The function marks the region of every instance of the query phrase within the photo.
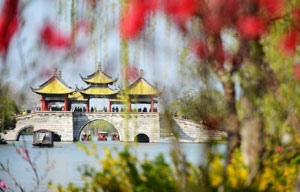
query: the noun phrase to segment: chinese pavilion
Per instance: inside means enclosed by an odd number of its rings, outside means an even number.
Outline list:
[[[157,88],[147,81],[144,77],[144,73],[142,69],[141,68],[139,75],[139,77],[129,85],[127,89],[128,91],[128,103],[124,100],[124,95],[122,95],[122,93],[118,95],[118,99],[112,99],[110,100],[112,104],[128,104],[128,108],[128,112],[131,112],[131,104],[147,104],[151,105],[151,107],[150,112],[154,112],[154,104],[158,102],[156,98],[160,96],[162,92],[157,90]]]
[[[113,79],[113,78],[105,73],[101,68],[101,63],[99,63],[98,70],[85,78],[80,75],[83,81],[89,85],[88,87],[82,90],[80,90],[80,93],[85,97],[83,98],[87,98],[87,113],[89,110],[89,102],[91,98],[108,98],[109,100],[108,112],[111,112],[111,105],[110,100],[111,98],[115,98],[119,92],[120,91],[112,89],[108,86],[114,84],[117,80],[118,78]]]
[[[64,102],[64,110],[68,112],[69,107],[68,102],[68,95],[74,92],[74,90],[69,86],[64,81],[61,76],[61,71],[57,71],[55,67],[53,76],[48,80],[37,88],[32,88],[31,86],[32,91],[42,96],[42,106],[41,110],[44,111],[49,111],[51,101],[52,102]]]
[[[84,97],[80,92],[80,91],[76,85],[75,91],[72,93],[68,95],[68,99],[70,104],[69,105],[69,109],[71,109],[71,105],[74,104],[85,104],[87,107],[88,109],[88,100],[89,99],[85,98]]]
[[[144,73],[142,69],[141,68],[139,76],[134,82],[130,84],[128,89],[129,101],[128,111],[130,112],[131,110],[131,105],[132,103],[143,104],[150,104],[151,106],[151,112],[154,112],[154,103],[157,103],[157,101],[158,100],[154,99],[161,95],[162,92],[157,90],[157,88],[148,82],[144,77]]]
[[[83,77],[80,75],[83,81],[88,84],[88,87],[83,89],[78,89],[76,85],[75,90],[68,86],[62,78],[61,76],[61,72],[55,69],[52,77],[44,83],[37,88],[31,88],[33,92],[34,92],[42,96],[42,106],[41,111],[49,111],[51,102],[64,102],[64,110],[66,111],[70,110],[72,104],[86,104],[86,111],[89,112],[90,98],[106,98],[109,100],[108,107],[108,112],[111,112],[111,104],[123,104],[128,105],[128,111],[131,112],[131,104],[147,104],[151,105],[151,112],[154,112],[154,104],[157,103],[157,99],[161,94],[162,92],[157,90],[157,88],[151,84],[144,78],[144,74],[143,70],[140,70],[139,77],[128,86],[126,90],[127,96],[128,97],[124,97],[124,93],[121,91],[112,89],[110,86],[117,82],[117,78],[114,79],[110,76],[105,73],[101,68],[101,62],[97,70],[97,71],[87,77]]]

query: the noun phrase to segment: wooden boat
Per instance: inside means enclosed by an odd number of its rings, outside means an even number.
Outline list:
[[[53,141],[54,136],[54,132],[47,130],[43,129],[39,129],[41,130],[34,131],[33,134],[33,146],[44,147],[50,147],[54,146]]]
[[[107,141],[107,139],[108,133],[106,132],[99,132],[97,133],[98,141]]]
[[[112,132],[111,139],[111,140],[115,141],[119,141],[120,140],[119,135],[118,133],[114,132],[113,134]]]

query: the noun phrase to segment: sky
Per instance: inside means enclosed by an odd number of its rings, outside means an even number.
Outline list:
[[[71,58],[65,59],[65,52],[62,50],[48,50],[40,44],[39,37],[40,30],[45,22],[55,23],[63,32],[69,33],[71,28],[70,21],[70,1],[58,0],[46,0],[40,1],[34,0],[26,8],[22,14],[24,21],[24,25],[16,36],[15,35],[10,46],[8,58],[7,62],[8,70],[4,79],[19,88],[37,87],[51,77],[50,69],[52,73],[53,65],[62,71],[62,77],[73,89],[77,84],[79,88],[88,86],[81,79],[79,74],[86,76],[93,73],[97,68],[99,62],[101,61],[104,71],[113,77],[117,77],[121,72],[120,45],[119,29],[118,27],[120,6],[117,0],[103,1],[97,10],[96,14],[92,15],[96,20],[96,27],[93,35],[89,36],[80,35],[78,39],[79,44],[83,46],[84,50],[80,55],[76,56],[75,64]],[[148,81],[157,86],[160,90],[164,90],[164,94],[168,99],[173,100],[185,90],[190,89],[198,89],[200,80],[196,78],[193,70],[195,63],[193,59],[185,61],[185,66],[180,65],[182,51],[188,44],[183,35],[179,33],[176,27],[168,22],[162,14],[158,13],[148,24],[147,30],[142,33],[138,39],[129,42],[129,63],[144,71],[144,76]],[[78,19],[85,16],[89,13],[86,8],[85,0],[78,0],[75,8]],[[91,106],[99,105],[99,101],[92,101]]]

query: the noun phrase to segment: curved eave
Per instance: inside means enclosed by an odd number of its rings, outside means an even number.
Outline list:
[[[102,88],[98,87],[100,88],[90,88],[83,91],[80,91],[81,94],[88,96],[88,95],[90,96],[94,96],[103,97],[116,95],[120,92],[119,91],[115,91],[108,88]]]
[[[32,91],[38,94],[43,95],[65,95],[70,94],[74,92],[72,89],[72,91],[64,92],[58,92],[52,93],[54,92],[48,92],[40,91],[40,89],[35,89],[31,87]]]
[[[163,93],[161,92],[157,92],[159,93],[149,94],[141,94],[137,93],[135,94],[131,94],[129,93],[130,96],[135,97],[140,97],[138,96],[147,97],[158,97]]]
[[[95,73],[91,75],[85,78],[86,77],[84,77],[80,74],[79,74],[81,78],[85,83],[90,84],[111,84],[115,83],[118,79],[118,77],[114,79],[109,78],[111,77],[106,77],[107,79],[111,79],[109,80],[108,80],[101,82],[93,80],[93,77],[91,77],[95,75]],[[106,76],[105,74],[104,76]]]
[[[112,84],[116,82],[117,80],[118,79],[114,79],[114,80],[102,82],[100,83],[96,81],[90,80],[82,80],[88,84]]]

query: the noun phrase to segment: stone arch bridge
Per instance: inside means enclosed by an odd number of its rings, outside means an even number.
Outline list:
[[[150,142],[160,142],[161,136],[161,128],[164,128],[164,124],[159,113],[108,113],[96,112],[92,113],[86,112],[80,112],[51,111],[47,112],[37,112],[30,114],[17,117],[16,128],[4,135],[4,139],[8,141],[14,141],[18,140],[20,134],[25,128],[33,127],[34,130],[45,129],[53,131],[60,136],[62,142],[63,141],[70,142],[79,140],[82,129],[89,123],[96,120],[104,120],[112,124],[117,130],[120,136],[120,141],[126,141],[133,142],[137,135],[144,134],[148,136]],[[181,142],[203,142],[213,138],[214,139],[221,139],[221,135],[222,133],[214,131],[208,131],[201,125],[188,120],[178,119],[174,118],[174,127],[177,131]]]

